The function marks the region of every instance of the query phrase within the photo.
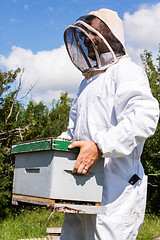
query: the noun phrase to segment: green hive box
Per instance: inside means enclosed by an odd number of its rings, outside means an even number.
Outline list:
[[[96,206],[97,205],[101,205],[102,197],[102,188],[104,172],[104,158],[100,159],[94,166],[89,175],[73,174],[72,172],[79,150],[79,149],[68,150],[68,145],[72,142],[63,140],[50,138],[50,139],[39,140],[35,141],[18,144],[12,147],[12,152],[15,156],[15,164],[13,184],[12,203],[14,204],[18,204],[18,202],[24,202],[43,205],[49,205],[55,209],[64,212],[96,213],[100,213],[105,211],[104,207]]]

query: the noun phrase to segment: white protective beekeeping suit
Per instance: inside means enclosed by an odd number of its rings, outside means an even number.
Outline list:
[[[75,24],[70,26],[65,30],[64,37],[68,53],[72,61],[79,70],[81,70],[85,78],[80,85],[78,93],[70,112],[70,116],[68,130],[59,137],[68,139],[85,140],[93,140],[102,152],[105,159],[105,172],[103,190],[102,204],[107,206],[107,210],[105,215],[88,215],[66,214],[62,230],[61,240],[131,240],[135,239],[142,224],[145,212],[147,185],[147,178],[144,173],[140,158],[146,137],[153,135],[158,121],[159,111],[157,102],[153,97],[144,71],[130,60],[126,53],[124,45],[123,26],[121,21],[116,12],[102,8],[101,10],[89,13],[88,15],[77,20]],[[121,51],[114,50],[106,36],[102,34],[96,29],[91,26],[92,18],[89,16],[94,16],[101,20],[103,25],[107,25],[114,36],[120,47]],[[106,52],[99,53],[95,43],[90,34],[100,37],[106,46]],[[91,45],[94,50],[94,57],[89,57],[89,48],[85,41],[89,39]],[[134,182],[129,181],[135,173],[138,177]]]

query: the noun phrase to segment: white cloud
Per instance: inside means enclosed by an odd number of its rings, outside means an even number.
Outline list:
[[[123,19],[124,24],[126,41],[126,46],[129,53],[135,59],[146,49],[154,53],[152,54],[156,57],[158,53],[158,49],[160,40],[160,33],[159,29],[160,23],[160,3],[159,3],[155,5],[142,5],[138,11],[137,11],[133,14],[125,13],[124,16],[124,21]]]
[[[18,68],[24,69],[24,74],[23,72],[22,78],[23,92],[27,92],[28,89],[36,83],[34,88],[31,93],[33,98],[37,102],[41,100],[45,103],[48,104],[53,98],[57,98],[60,92],[63,91],[67,91],[71,97],[75,95],[81,79],[82,79],[82,75],[74,66],[71,62],[64,46],[61,46],[60,48],[49,51],[42,51],[35,54],[30,50],[28,50],[18,47],[14,46],[11,53],[8,58],[1,56],[0,63],[1,65],[6,67],[9,71],[10,69],[14,70]]]

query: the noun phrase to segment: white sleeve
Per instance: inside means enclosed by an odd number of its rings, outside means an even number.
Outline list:
[[[114,110],[117,122],[116,126],[112,126],[109,130],[99,132],[95,134],[94,140],[102,152],[104,157],[122,157],[131,153],[135,147],[142,143],[145,139],[154,134],[158,122],[159,114],[159,109],[157,100],[152,96],[147,77],[142,69],[134,64],[132,63],[127,66],[120,66],[117,70],[115,83],[116,87],[115,98]]]
[[[72,136],[68,130],[66,132],[62,132],[60,136],[56,137],[59,139],[67,139],[65,140],[69,139],[67,140],[72,140]]]

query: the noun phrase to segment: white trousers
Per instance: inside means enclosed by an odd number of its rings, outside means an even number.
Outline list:
[[[65,216],[60,239],[63,240],[135,240],[140,229],[143,223],[145,211],[146,204],[147,182],[147,176],[144,175],[143,179],[139,181],[134,185],[128,185],[121,195],[113,202],[107,205],[106,215],[72,214],[65,214]]]

